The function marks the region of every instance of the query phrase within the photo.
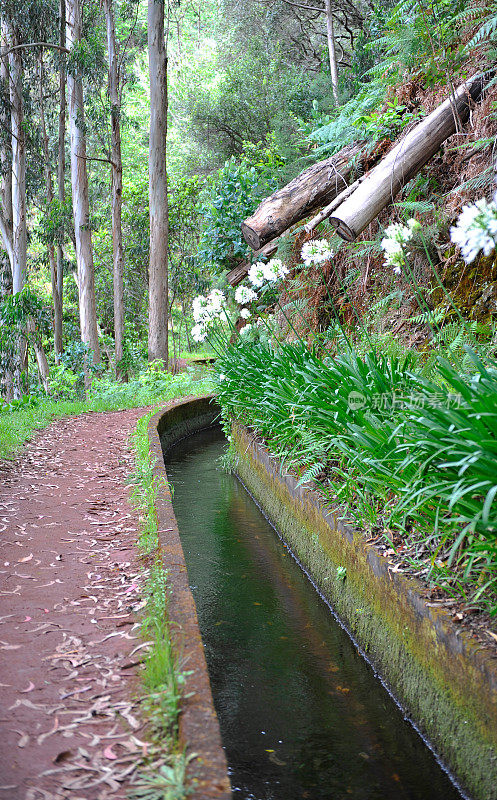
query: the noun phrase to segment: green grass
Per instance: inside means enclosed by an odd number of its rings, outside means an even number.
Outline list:
[[[151,458],[148,431],[148,423],[155,410],[151,410],[139,420],[133,436],[133,443],[135,455],[135,471],[130,481],[134,486],[131,501],[140,514],[140,534],[138,545],[143,556],[151,559],[148,578],[145,590],[147,600],[146,615],[142,624],[142,637],[153,644],[146,657],[141,675],[142,688],[141,695],[142,712],[146,717],[154,748],[163,755],[165,749],[167,760],[158,770],[151,771],[145,762],[137,782],[133,787],[131,797],[149,800],[184,800],[189,792],[185,785],[187,759],[178,739],[178,726],[183,684],[186,677],[171,639],[168,609],[168,592],[167,573],[164,569],[158,549],[159,544],[156,499],[159,492],[164,490],[165,484],[154,476],[154,463]]]

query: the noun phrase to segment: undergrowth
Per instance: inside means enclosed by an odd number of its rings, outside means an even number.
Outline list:
[[[343,518],[398,542],[398,556],[418,573],[428,568],[428,581],[432,589],[440,589],[475,606],[497,614],[497,480],[494,460],[497,452],[497,365],[490,357],[485,364],[472,350],[465,351],[472,369],[463,374],[448,360],[439,357],[426,378],[422,361],[416,354],[387,355],[371,350],[362,356],[350,347],[323,361],[303,344],[283,344],[276,348],[240,344],[231,346],[218,364],[226,378],[219,383],[218,398],[225,415],[240,419],[261,433],[274,454],[300,475],[300,483],[315,480],[330,503],[341,506]]]
[[[57,418],[79,415],[83,413],[122,410],[156,405],[173,398],[193,394],[202,394],[211,390],[212,386],[209,371],[196,369],[175,375],[168,373],[159,373],[148,370],[136,379],[128,383],[117,383],[104,378],[95,382],[87,399],[45,398],[26,396],[20,400],[0,407],[0,459],[12,459],[18,454],[24,444],[36,431],[44,428]]]
[[[185,786],[185,772],[188,759],[180,746],[178,736],[178,721],[183,685],[186,675],[182,670],[171,639],[170,623],[168,611],[168,593],[167,572],[163,566],[158,547],[159,543],[156,501],[159,492],[165,490],[165,483],[155,478],[149,447],[148,424],[155,411],[151,411],[139,420],[133,436],[133,443],[135,454],[135,470],[131,480],[134,487],[131,499],[140,516],[140,534],[138,545],[143,556],[148,558],[150,563],[145,591],[147,604],[141,632],[144,639],[152,644],[145,660],[141,676],[142,685],[141,704],[155,748],[161,751],[167,750],[167,761],[157,771],[151,772],[145,762],[130,796],[138,800],[184,800],[190,792]]]

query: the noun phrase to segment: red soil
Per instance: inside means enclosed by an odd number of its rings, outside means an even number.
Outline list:
[[[37,436],[14,465],[4,465],[0,472],[0,651],[0,800],[99,800],[125,798],[126,788],[134,779],[138,763],[148,749],[136,699],[137,671],[147,647],[139,637],[137,614],[142,604],[141,589],[147,572],[136,548],[138,520],[127,501],[129,490],[125,482],[134,465],[128,439],[144,409],[92,414],[56,422]]]

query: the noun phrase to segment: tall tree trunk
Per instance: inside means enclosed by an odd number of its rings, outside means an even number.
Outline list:
[[[331,0],[325,0],[325,9],[327,24],[327,38],[329,55],[330,71],[333,95],[336,103],[338,106],[338,74],[335,43],[334,26],[331,4]]]
[[[21,50],[14,50],[9,53],[9,77],[11,114],[10,115],[10,126],[12,137],[12,253],[11,257],[13,294],[21,293],[26,281],[27,255],[26,183],[26,156],[23,97],[23,68]],[[17,341],[13,367],[14,383],[14,397],[20,397],[25,387],[27,372],[27,350],[26,341],[21,333]],[[12,47],[21,44],[18,30],[9,20],[8,25],[9,43]]]
[[[61,54],[59,73],[59,114],[58,137],[57,182],[59,207],[63,208],[65,201],[65,152],[66,118],[66,71],[64,58]],[[57,246],[56,277],[58,306],[56,308],[54,295],[54,308],[55,312],[54,323],[54,341],[56,358],[56,362],[63,351],[63,275],[64,255],[63,242],[59,240]],[[66,9],[65,0],[60,0],[60,22],[59,43],[62,48],[66,48]]]
[[[100,364],[100,351],[97,328],[94,270],[91,234],[89,223],[89,203],[88,180],[86,161],[86,136],[84,128],[84,107],[82,78],[74,73],[67,76],[69,103],[70,138],[71,144],[71,173],[72,197],[78,278],[80,324],[82,341],[92,350],[94,363]],[[82,37],[82,24],[80,0],[68,0],[67,5],[67,42],[70,47],[79,43]]]
[[[186,311],[185,306],[184,300],[182,297],[181,303],[182,313],[185,326],[186,337],[188,353],[192,351],[192,345],[190,337],[190,325],[189,325]]]
[[[109,68],[108,89],[111,108],[111,154],[112,170],[111,193],[113,249],[113,285],[114,307],[114,323],[116,379],[125,379],[126,375],[120,363],[123,359],[124,333],[124,257],[121,220],[122,212],[122,165],[120,120],[121,100],[119,88],[119,68],[116,50],[116,43],[113,0],[103,0],[103,4],[106,21]]]
[[[43,347],[39,338],[34,319],[31,316],[28,321],[27,328],[28,333],[31,335],[31,341],[35,354],[40,380],[46,393],[48,394],[49,367],[47,358]]]
[[[164,0],[148,0],[148,41],[150,84],[150,131],[149,154],[149,198],[150,232],[149,289],[149,313],[148,356],[150,361],[161,360],[167,368],[168,360],[168,255],[167,251],[168,235],[168,212],[166,154],[167,116],[167,61],[164,37]]]
[[[6,348],[0,352],[0,395],[7,401],[11,401],[14,396],[14,392],[12,362],[10,349],[7,343]],[[2,254],[0,258],[0,301],[4,300],[8,296],[12,295],[12,274],[9,259]],[[0,327],[5,324],[0,314]]]
[[[44,169],[47,203],[50,207],[54,200],[52,174],[50,163],[49,143],[45,120],[43,90],[44,77],[43,58],[43,50],[40,51],[39,74],[40,114],[40,121],[44,158]],[[60,301],[58,293],[57,276],[57,268],[54,243],[51,240],[47,245],[47,251],[49,260],[54,314],[54,348],[56,361],[58,361],[61,350],[58,346],[56,330],[57,326],[57,317],[61,315]]]
[[[3,247],[8,255],[12,278],[14,269],[13,260],[13,221],[12,198],[12,152],[11,141],[7,141],[7,133],[11,128],[10,113],[7,106],[2,106],[0,113],[0,121],[3,131],[0,153],[1,185],[1,212],[0,216]],[[1,57],[0,62],[0,79],[5,89],[5,94],[10,97],[10,86],[9,63],[7,57]],[[9,37],[9,30],[4,18],[1,23],[2,48],[8,49]]]
[[[25,284],[26,278],[27,252],[26,190],[26,160],[23,97],[22,93],[23,77],[22,57],[20,50],[9,53],[11,118],[12,144],[12,203],[13,225],[13,294],[21,291]],[[13,46],[21,44],[16,30],[12,26],[11,31],[11,41]]]

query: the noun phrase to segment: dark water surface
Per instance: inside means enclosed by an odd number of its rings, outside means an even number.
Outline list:
[[[461,797],[358,652],[241,484],[232,476],[224,473],[217,461],[225,450],[225,440],[219,430],[199,433],[179,443],[166,457],[167,476],[174,487],[173,501],[198,614],[215,703],[229,764],[234,798],[250,800],[452,800]]]

